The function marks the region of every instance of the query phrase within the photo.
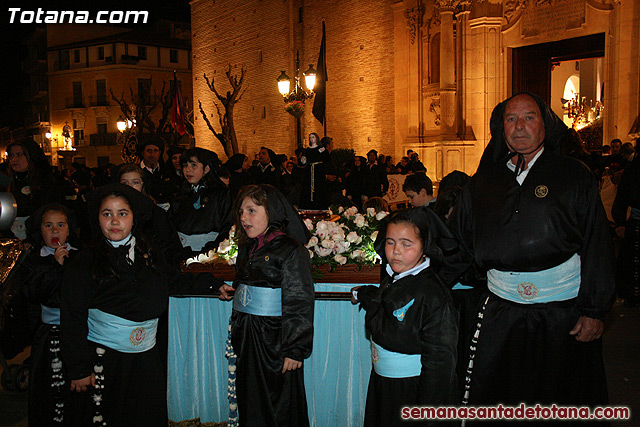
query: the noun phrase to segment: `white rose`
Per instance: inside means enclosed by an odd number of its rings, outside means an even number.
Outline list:
[[[314,236],[312,236],[305,246],[307,248],[311,248],[309,247],[316,246],[318,243],[318,237]]]
[[[362,241],[362,239],[355,231],[351,231],[346,237],[346,239],[349,243],[358,244]]]
[[[354,219],[354,222],[357,227],[360,228],[364,227],[366,223],[365,217],[363,215],[359,214],[357,214]]]
[[[309,231],[312,231],[314,227],[312,220],[307,218],[308,219],[304,219],[304,221],[303,221],[305,225]]]
[[[315,257],[314,256],[314,252],[312,250],[308,249],[310,259],[311,258]]]
[[[336,246],[336,242],[334,240],[330,239],[324,239],[321,243],[321,245],[323,248],[332,249]]]
[[[377,221],[378,220],[379,221],[386,217],[389,213],[384,211],[381,211],[377,213],[375,217]]]
[[[357,249],[352,252],[350,256],[353,259],[362,259],[362,261],[365,257],[365,253],[363,250]]]
[[[233,225],[232,225],[229,232],[229,236],[232,238],[235,237],[236,228],[235,224]]]
[[[344,211],[346,212],[344,212],[343,216],[347,217],[351,217],[357,214],[358,210],[357,211],[357,207],[353,206]]]
[[[342,241],[337,243],[335,248],[335,252],[339,254],[344,252],[348,250],[350,246],[350,243],[347,241]]]
[[[375,217],[376,211],[375,213],[375,208],[371,207],[369,207],[366,212],[367,216],[373,217],[374,215]]]
[[[321,257],[325,257],[330,255],[332,253],[332,249],[325,248],[321,247],[317,247],[315,250],[316,254]]]
[[[374,231],[371,235],[371,239],[375,242],[376,239],[378,235],[378,230]]]
[[[338,208],[338,212],[339,214],[343,212],[344,212],[344,207],[340,206]]]
[[[346,264],[347,260],[348,259],[344,256],[339,254],[336,254],[334,258],[335,261],[342,265]]]
[[[231,247],[231,243],[229,239],[225,239],[224,241],[220,243],[217,249],[217,252],[221,254],[227,253],[230,249]]]

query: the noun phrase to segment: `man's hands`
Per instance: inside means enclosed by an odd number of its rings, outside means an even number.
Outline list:
[[[602,335],[604,328],[604,324],[602,320],[590,318],[585,316],[580,316],[575,326],[569,333],[575,336],[577,341],[584,342],[590,342],[600,338]]]
[[[235,291],[233,287],[227,284],[223,284],[219,289],[219,290],[221,294],[219,298],[221,300],[231,300],[232,296],[227,293]]]

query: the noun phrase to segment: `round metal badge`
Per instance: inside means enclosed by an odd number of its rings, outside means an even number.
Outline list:
[[[541,198],[543,198],[547,196],[548,192],[548,187],[544,185],[540,185],[536,187],[534,192],[536,197]]]

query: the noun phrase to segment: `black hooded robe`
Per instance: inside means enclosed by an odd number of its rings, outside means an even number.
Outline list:
[[[607,403],[606,385],[600,339],[588,343],[579,342],[569,333],[581,315],[600,320],[611,306],[614,296],[612,265],[612,247],[605,214],[594,177],[584,165],[577,160],[561,155],[558,149],[567,129],[538,97],[532,96],[539,106],[545,125],[544,149],[520,186],[506,164],[510,157],[504,138],[503,118],[507,100],[496,107],[491,120],[492,139],[484,154],[477,172],[466,187],[452,216],[452,228],[461,240],[462,246],[482,268],[504,271],[529,272],[541,271],[561,264],[577,253],[581,260],[581,279],[578,296],[571,300],[528,304],[508,301],[490,293],[484,312],[479,319],[478,338],[472,371],[466,380],[469,388],[468,400],[470,404],[557,404],[600,405]]]

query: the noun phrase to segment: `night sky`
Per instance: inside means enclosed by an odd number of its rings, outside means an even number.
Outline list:
[[[173,0],[162,2],[146,0],[133,2],[120,0],[105,2],[94,1],[95,6],[90,6],[85,3],[64,0],[55,2],[45,1],[19,0],[21,1],[11,1],[3,7],[0,28],[0,41],[2,48],[2,65],[0,69],[0,94],[2,101],[0,108],[0,126],[18,127],[22,125],[26,106],[22,102],[22,89],[28,85],[28,77],[23,74],[21,68],[21,61],[27,56],[27,49],[21,42],[33,32],[35,24],[29,24],[19,23],[19,18],[11,25],[9,8],[19,8],[23,11],[29,10],[36,11],[40,8],[44,11],[53,10],[68,10],[72,11],[87,10],[93,14],[99,10],[115,11],[140,10],[149,11],[149,20],[154,21],[158,19],[169,19],[190,22],[190,8],[188,0]],[[137,28],[145,28],[140,23]]]

